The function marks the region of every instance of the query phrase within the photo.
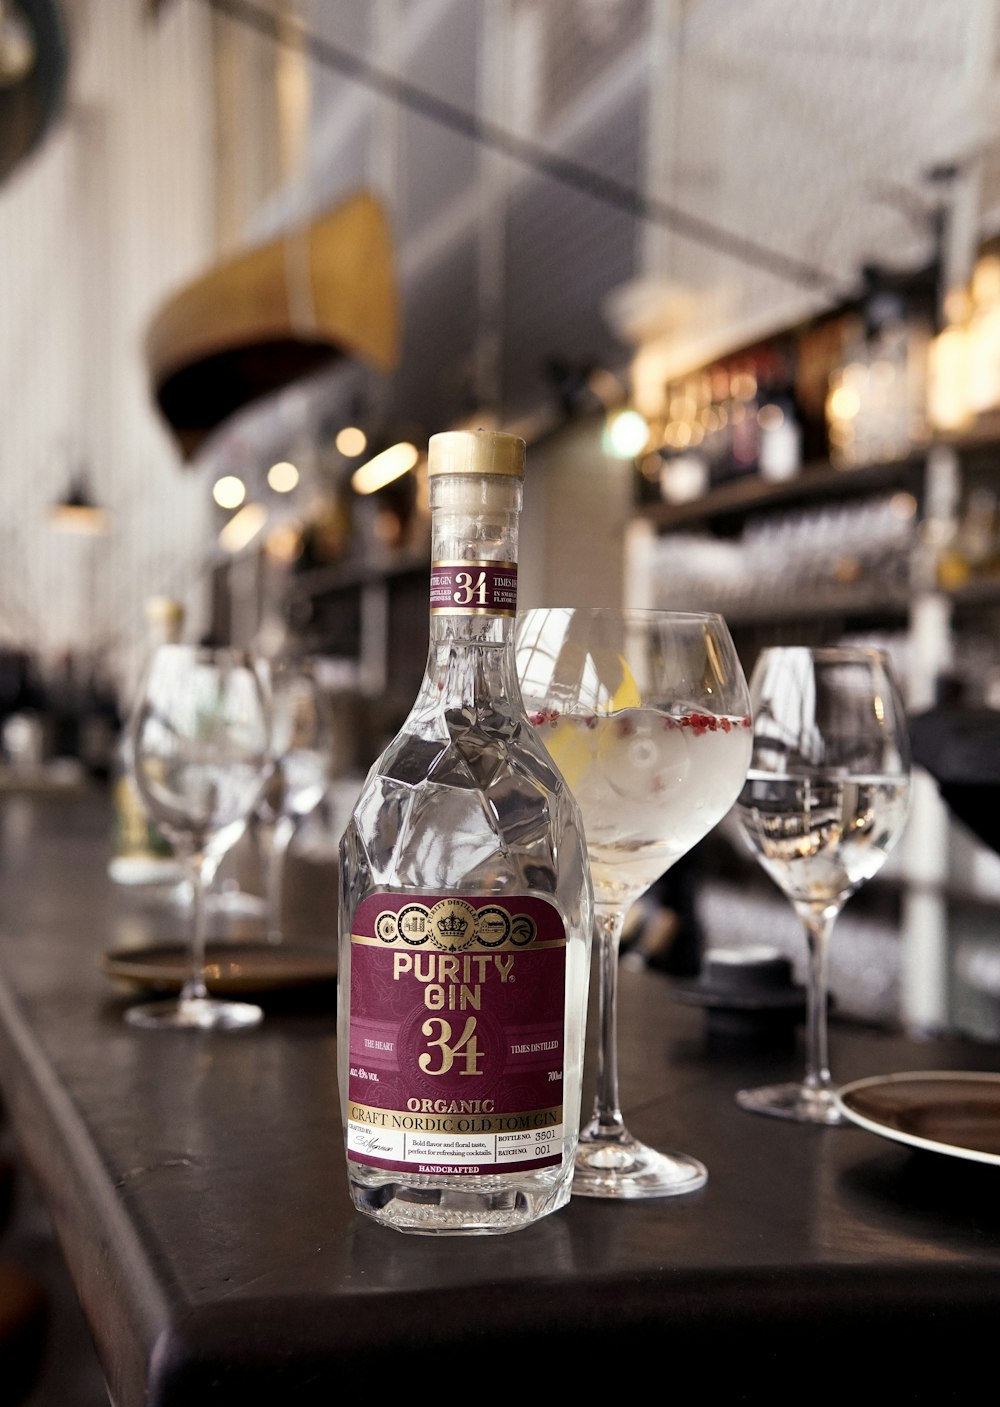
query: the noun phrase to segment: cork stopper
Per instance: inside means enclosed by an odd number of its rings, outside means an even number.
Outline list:
[[[428,448],[428,473],[430,477],[441,475],[480,475],[503,476],[523,479],[525,470],[525,441],[518,436],[504,432],[481,429],[474,431],[448,431],[435,434],[430,438]]]

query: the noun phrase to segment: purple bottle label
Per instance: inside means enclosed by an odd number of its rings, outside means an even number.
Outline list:
[[[543,899],[532,897],[493,899],[377,894],[361,902],[352,923],[347,1148],[351,1159],[391,1171],[469,1176],[557,1165],[562,1158],[566,933],[559,911]]]
[[[517,606],[517,564],[512,562],[462,560],[433,562],[431,568],[430,599],[431,613],[435,615],[476,615],[515,616]]]

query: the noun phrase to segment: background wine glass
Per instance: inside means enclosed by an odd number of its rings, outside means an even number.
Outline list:
[[[128,1009],[125,1020],[137,1026],[231,1030],[257,1023],[263,1014],[255,1004],[210,997],[205,982],[206,892],[224,855],[243,832],[271,766],[267,688],[261,667],[244,654],[232,650],[170,644],[157,649],[141,687],[131,725],[131,757],[137,791],[151,819],[169,839],[182,862],[191,887],[190,972],[177,999],[141,1004]]]
[[[702,1187],[708,1174],[701,1161],[684,1154],[659,1152],[641,1143],[627,1129],[620,1109],[617,1042],[617,987],[620,940],[626,913],[637,898],[728,813],[742,786],[750,755],[751,735],[746,681],[725,622],[718,615],[637,610],[537,608],[521,614],[517,634],[518,670],[527,711],[581,808],[594,887],[598,962],[598,1044],[595,1102],[591,1119],[581,1131],[573,1184],[574,1193],[611,1198],[663,1197]]]
[[[845,1122],[836,1105],[828,1055],[828,950],[831,931],[847,899],[879,870],[904,829],[908,809],[910,754],[905,707],[888,657],[878,649],[773,647],[761,651],[751,675],[751,699],[754,718],[753,751],[746,782],[735,811],[738,826],[760,865],[790,900],[804,928],[808,949],[806,1073],[803,1081],[738,1091],[737,1102],[748,1110],[822,1125]]]
[[[300,823],[322,800],[330,779],[333,753],[333,725],[329,703],[312,660],[274,662],[270,672],[270,687],[273,767],[255,808],[255,827],[263,865],[267,941],[274,943],[282,942],[284,878],[288,849]]]

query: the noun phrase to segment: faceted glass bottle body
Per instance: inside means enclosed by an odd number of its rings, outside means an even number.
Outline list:
[[[338,1019],[339,1073],[351,1196],[357,1208],[380,1222],[410,1233],[480,1234],[513,1231],[564,1205],[569,1198],[579,1121],[592,924],[592,894],[580,812],[524,712],[514,664],[511,611],[456,614],[433,610],[428,665],[418,698],[403,728],[372,768],[343,837]],[[352,1007],[352,959],[371,960],[356,938],[363,927],[371,949],[397,935],[394,962],[405,976],[423,980],[424,1008],[400,1022],[400,1035],[368,1040],[369,1047],[404,1046],[407,1029],[421,1053],[403,1098],[390,1110],[367,1108],[380,1079],[378,1060],[359,1069],[360,1020]],[[435,564],[514,563],[520,483],[516,478],[432,478]],[[491,1074],[502,1063],[533,1062],[546,1109],[497,1117]],[[389,1129],[427,1130],[437,1152],[403,1165],[403,1134]],[[541,1029],[540,992],[559,982],[562,1030]],[[500,1034],[489,1018],[494,992],[506,1000]],[[495,1153],[484,1152],[481,1168],[470,1150],[504,1145],[507,1165],[497,1166]],[[445,1099],[431,1089],[446,1063],[451,1067]],[[550,1144],[539,1126],[545,1113],[554,1132]],[[455,1165],[442,1162],[445,1147],[454,1149]],[[423,936],[436,919],[439,925],[431,944]],[[357,1120],[375,1120],[370,1139]],[[397,1166],[378,1166],[380,1150]],[[535,944],[532,935],[566,940]],[[376,1162],[363,1160],[370,1145]]]

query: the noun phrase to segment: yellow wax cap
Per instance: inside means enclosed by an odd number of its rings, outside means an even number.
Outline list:
[[[481,429],[474,431],[448,431],[435,434],[430,438],[428,448],[428,474],[432,477],[438,475],[487,475],[516,477],[523,480],[525,469],[525,441],[516,435],[498,431]]]

